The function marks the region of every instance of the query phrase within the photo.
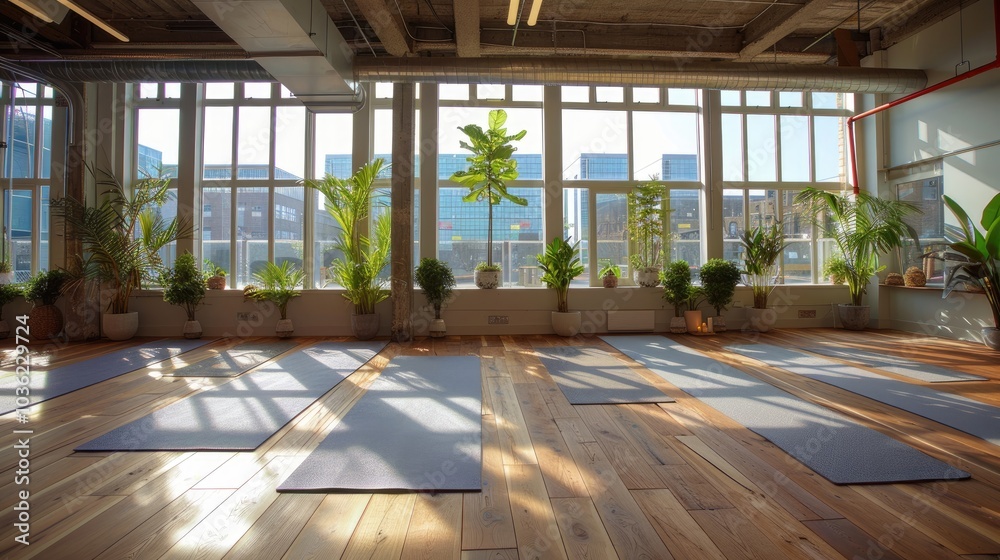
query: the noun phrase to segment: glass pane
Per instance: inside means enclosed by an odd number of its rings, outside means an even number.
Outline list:
[[[629,180],[626,113],[622,111],[563,110],[563,179],[598,180]]]
[[[812,98],[813,108],[818,109],[835,109],[842,108],[842,99],[841,94],[825,92],[812,92]]]
[[[271,109],[267,107],[256,107],[245,106],[239,107],[238,166],[238,179],[269,179]]]
[[[32,191],[28,189],[16,189],[12,191],[5,188],[3,192],[4,196],[4,214],[2,222],[8,234],[10,254],[5,255],[11,263],[15,282],[23,282],[29,279],[32,273],[31,252],[32,233],[33,227],[32,204],[33,200]]]
[[[747,141],[748,181],[776,181],[776,164],[775,115],[747,115]]]
[[[235,278],[230,280],[236,288],[252,282],[253,273],[261,271],[268,260],[268,241],[270,237],[268,226],[268,218],[270,211],[267,188],[241,188],[237,190],[236,258],[236,271]]]
[[[943,192],[943,177],[939,176],[921,180],[903,183],[896,186],[897,199],[915,205],[922,213],[907,216],[904,220],[916,233],[917,241],[912,241],[910,235],[904,236],[900,254],[905,261],[900,268],[904,271],[911,266],[918,266],[928,272],[928,283],[943,283],[942,262],[929,259],[925,259],[937,267],[925,267],[925,260],[920,256],[929,251],[943,249],[945,241],[944,205],[941,196]]]
[[[176,109],[149,109],[141,108],[137,111],[136,126],[137,149],[136,154],[137,177],[177,177],[179,138],[179,125],[180,111]]]
[[[295,96],[288,88],[283,85],[280,85],[280,94],[281,98],[285,99],[294,98]]]
[[[314,203],[313,249],[314,253],[313,268],[314,288],[335,287],[332,276],[328,271],[334,259],[342,258],[344,254],[335,248],[335,240],[339,237],[341,230],[325,207],[326,199],[317,191],[310,189],[308,196],[313,197]]]
[[[668,99],[670,105],[697,105],[697,91],[693,89],[676,89],[672,88],[668,90]]]
[[[304,187],[275,187],[274,192],[274,262],[279,265],[286,262],[295,267],[303,268]]]
[[[506,91],[504,85],[492,84],[480,84],[476,86],[477,88],[477,98],[487,100],[501,100],[505,99]]]
[[[563,189],[563,239],[568,239],[572,243],[580,242],[580,255],[581,262],[585,268],[583,273],[572,281],[571,285],[581,287],[590,285],[589,262],[589,211],[588,188],[573,188],[571,189]],[[522,278],[523,285],[541,285],[540,281],[528,283],[526,278]],[[540,276],[529,272],[529,279],[534,276]]]
[[[747,191],[748,202],[749,204],[748,227],[753,228],[761,226],[768,227],[777,222],[777,217],[776,213],[778,192],[774,190],[762,190],[752,189]]]
[[[169,222],[173,220],[177,217],[177,188],[171,188],[168,191],[167,201],[162,205],[154,209],[154,213],[162,218],[165,222]],[[164,267],[173,267],[176,254],[176,249],[177,241],[170,243],[162,248],[158,254]]]
[[[742,245],[739,240],[744,231],[744,191],[740,189],[723,189],[723,259],[742,264]]]
[[[514,101],[537,102],[543,101],[544,94],[544,90],[543,86],[523,85],[514,85],[512,88],[512,96]]]
[[[751,107],[769,107],[771,104],[771,92],[767,91],[745,91],[746,101],[746,106]]]
[[[779,92],[779,101],[780,107],[803,107],[803,96],[802,92]]]
[[[231,191],[227,188],[204,188],[202,192],[203,208],[202,224],[200,234],[202,241],[202,253],[203,259],[208,260],[225,270],[231,276],[227,280],[228,287],[234,287],[230,260],[231,252]]]
[[[796,181],[807,182],[810,178],[809,174],[810,168],[808,117],[804,116],[792,116],[784,115],[780,117],[781,129],[781,157],[782,181]]]
[[[43,97],[48,98],[53,98],[54,96],[54,92],[53,88],[45,86],[43,89]],[[851,107],[853,110],[853,98],[852,101],[852,107]]]
[[[268,82],[248,82],[243,84],[243,88],[244,98],[249,99],[267,99],[271,98],[272,92],[272,84]]]
[[[587,86],[562,86],[562,102],[580,102],[585,103],[590,101],[590,88]]]
[[[685,260],[691,266],[694,279],[698,279],[696,269],[701,264],[700,235],[700,217],[699,190],[680,190],[676,189],[669,191],[667,206],[671,237],[666,242],[665,253],[668,261]]]
[[[597,87],[595,93],[597,102],[623,103],[624,99],[624,88],[620,87]]]
[[[380,82],[375,84],[375,99],[393,99],[393,84],[391,83]]]
[[[234,95],[234,83],[205,83],[205,95],[206,99],[233,99]]]
[[[139,86],[139,98],[144,99],[154,99],[158,98],[159,92],[159,83],[140,83]]]
[[[315,117],[315,167],[314,176],[319,179],[328,173],[341,178],[350,177],[353,173],[352,154],[353,136],[352,132],[353,118],[350,114],[317,113]]]
[[[47,185],[40,188],[41,197],[40,200],[39,255],[38,270],[49,269],[49,254],[50,222],[50,189]]]
[[[744,181],[744,175],[743,122],[741,114],[722,114],[723,181]]]
[[[693,113],[674,113],[642,112],[640,117],[633,120],[633,135],[634,167],[633,180],[645,180],[652,177],[666,181],[697,181],[699,177],[697,115]]]
[[[169,99],[179,99],[181,96],[181,83],[164,83],[165,93],[165,97]]]
[[[845,153],[845,132],[842,118],[836,117],[816,116],[814,120],[815,181],[820,182],[846,182],[844,161]]]
[[[37,107],[32,105],[16,105],[14,111],[14,117],[11,129],[12,141],[12,150],[8,153],[6,177],[21,178],[35,178],[38,153],[37,140],[38,125],[37,120]],[[51,120],[46,127],[51,131]]]
[[[783,279],[785,284],[807,284],[812,283],[811,248],[811,243],[807,241],[798,241],[786,240],[789,241],[783,255]]]
[[[468,168],[467,159],[471,154],[460,147],[459,141],[469,141],[457,127],[472,123],[487,127],[489,108],[449,107],[440,107],[438,133],[439,137],[438,176],[440,180],[448,180],[454,172]],[[517,148],[512,157],[518,162],[519,180],[542,180],[542,152],[543,142],[541,109],[527,108],[507,108],[508,119],[505,125],[509,135],[526,129],[527,133],[523,139],[513,144]]]
[[[203,154],[204,174],[204,179],[231,179],[231,174],[233,136],[232,132],[233,120],[233,107],[205,107]]]
[[[660,88],[650,88],[636,87],[631,89],[634,103],[660,103]]]
[[[374,150],[373,158],[383,158],[390,166],[392,162],[392,109],[380,109],[375,111],[374,120],[373,146]],[[387,167],[377,178],[387,179],[391,177],[391,167]]]
[[[596,235],[598,268],[608,265],[618,265],[621,271],[620,281],[629,284],[632,275],[628,265],[627,196],[623,193],[597,193],[596,198]]]
[[[469,85],[465,84],[439,84],[439,100],[469,100]]]
[[[299,180],[305,176],[305,120],[306,115],[304,107],[280,106],[276,108],[275,153],[275,180]]]
[[[738,91],[733,91],[725,90],[721,92],[720,98],[721,98],[721,106],[739,106],[742,104],[740,92]]]
[[[41,131],[42,137],[42,141],[40,159],[39,178],[49,178],[51,174],[52,136],[53,106],[41,106],[42,116]]]

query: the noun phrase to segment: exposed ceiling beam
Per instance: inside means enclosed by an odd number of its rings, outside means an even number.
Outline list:
[[[457,54],[461,57],[480,57],[480,0],[453,0]]]
[[[823,10],[834,4],[833,0],[812,0],[800,8],[773,7],[744,29],[745,45],[739,55],[739,60],[748,60],[762,53],[781,39],[792,33],[804,23],[815,17]]]
[[[384,49],[392,56],[405,56],[411,52],[407,35],[401,20],[397,19],[397,14],[390,8],[390,4],[385,0],[355,0],[365,19],[371,25]]]
[[[943,20],[958,12],[962,3],[961,0],[941,0],[927,3],[923,9],[915,13],[908,11],[895,12],[884,18],[875,22],[873,26],[881,28],[881,45],[873,46],[874,50],[886,49],[906,39],[933,24]]]

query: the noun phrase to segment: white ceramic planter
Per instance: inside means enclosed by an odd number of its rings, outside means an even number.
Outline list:
[[[285,338],[289,337],[293,334],[294,328],[292,320],[288,319],[282,319],[277,322],[276,327],[276,335],[280,338]]]
[[[127,313],[114,314],[108,313],[102,315],[102,330],[105,336],[112,340],[116,341],[127,340],[135,336],[138,329],[138,312],[131,312]]]
[[[429,333],[431,337],[437,338],[444,337],[446,333],[446,325],[443,319],[436,319],[429,325]]]
[[[183,336],[187,339],[200,339],[203,333],[202,328],[199,321],[195,320],[190,321],[186,321],[183,328]]]
[[[660,282],[660,268],[649,268],[647,269],[638,269],[635,273],[635,280],[640,287],[656,287]]]
[[[474,271],[474,277],[476,286],[481,289],[494,289],[499,286],[500,278],[500,271]]]
[[[580,332],[581,324],[581,314],[579,311],[575,312],[562,312],[554,311],[550,313],[554,332],[561,336],[574,336]]]

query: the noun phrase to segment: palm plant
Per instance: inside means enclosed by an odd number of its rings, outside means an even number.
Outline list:
[[[255,281],[261,285],[249,284],[244,288],[244,298],[253,301],[268,301],[272,303],[278,308],[281,320],[287,320],[287,306],[292,299],[302,294],[299,288],[303,283],[305,275],[303,270],[285,261],[281,265],[277,265],[272,262],[266,262],[262,271],[253,274]]]
[[[159,252],[165,246],[182,238],[190,237],[194,230],[190,219],[179,216],[167,221],[157,210],[168,200],[170,179],[145,178],[136,182],[131,189],[126,189],[117,178],[105,171],[98,185],[108,189],[99,196],[99,204],[89,207],[83,202],[68,197],[52,201],[53,212],[64,219],[69,229],[68,236],[81,240],[84,252],[74,267],[77,277],[71,290],[89,280],[107,283],[112,291],[106,311],[113,314],[127,313],[130,295],[145,282],[157,277],[163,265]]]
[[[903,220],[907,216],[921,211],[907,202],[883,199],[863,193],[855,195],[844,193],[835,193],[808,187],[796,196],[796,203],[808,203],[814,221],[822,227],[826,222],[827,213],[832,218],[826,227],[828,235],[833,238],[844,259],[846,267],[846,278],[853,306],[861,306],[870,279],[886,267],[879,265],[879,254],[901,247],[904,239],[908,234],[908,228]]]
[[[556,290],[557,300],[557,312],[568,313],[568,297],[569,287],[573,279],[582,274],[584,270],[579,257],[579,241],[572,245],[556,236],[546,247],[545,253],[535,256],[539,267],[543,272],[541,280],[548,287]]]
[[[781,223],[777,222],[769,226],[761,224],[744,231],[740,238],[742,244],[744,248],[744,283],[751,288],[754,302],[753,307],[757,309],[766,309],[769,297],[775,286],[775,280],[777,273],[777,261],[782,252],[787,245],[784,241],[784,236]]]
[[[331,263],[331,277],[345,289],[343,296],[355,305],[355,315],[374,314],[376,304],[386,299],[390,292],[386,287],[389,280],[380,275],[389,262],[391,238],[391,214],[386,211],[379,212],[375,218],[371,236],[360,235],[361,226],[369,219],[374,191],[374,181],[381,172],[388,167],[383,158],[377,158],[361,167],[353,176],[345,180],[328,174],[320,181],[306,180],[304,184],[322,193],[326,199],[325,208],[340,228],[341,232],[334,245],[344,255]]]
[[[949,209],[959,221],[965,238],[950,244],[951,248],[967,257],[970,262],[961,264],[946,287],[943,297],[947,296],[957,283],[969,279],[983,289],[990,305],[994,321],[994,328],[1000,329],[1000,267],[998,263],[1000,259],[1000,194],[997,194],[984,208],[981,221],[983,232],[979,231],[974,222],[959,204],[946,195],[942,197]]]
[[[517,179],[519,173],[517,169],[517,161],[511,157],[516,149],[511,143],[523,139],[527,131],[523,130],[510,136],[504,126],[507,119],[507,113],[501,109],[489,111],[488,129],[484,131],[479,125],[471,124],[459,128],[468,138],[470,142],[460,141],[460,146],[473,154],[467,158],[469,165],[468,169],[455,172],[450,179],[469,188],[469,193],[463,198],[463,202],[477,202],[486,200],[488,205],[487,257],[486,264],[490,271],[494,266],[492,259],[493,206],[499,204],[504,200],[523,206],[527,206],[527,200],[510,193],[507,187],[507,182]]]

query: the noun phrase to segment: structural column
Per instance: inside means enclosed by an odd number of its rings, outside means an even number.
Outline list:
[[[413,260],[413,172],[415,101],[415,86],[411,83],[395,83],[393,88],[391,205],[392,221],[391,265],[391,297],[393,305],[393,314],[390,339],[399,343],[412,340]]]

